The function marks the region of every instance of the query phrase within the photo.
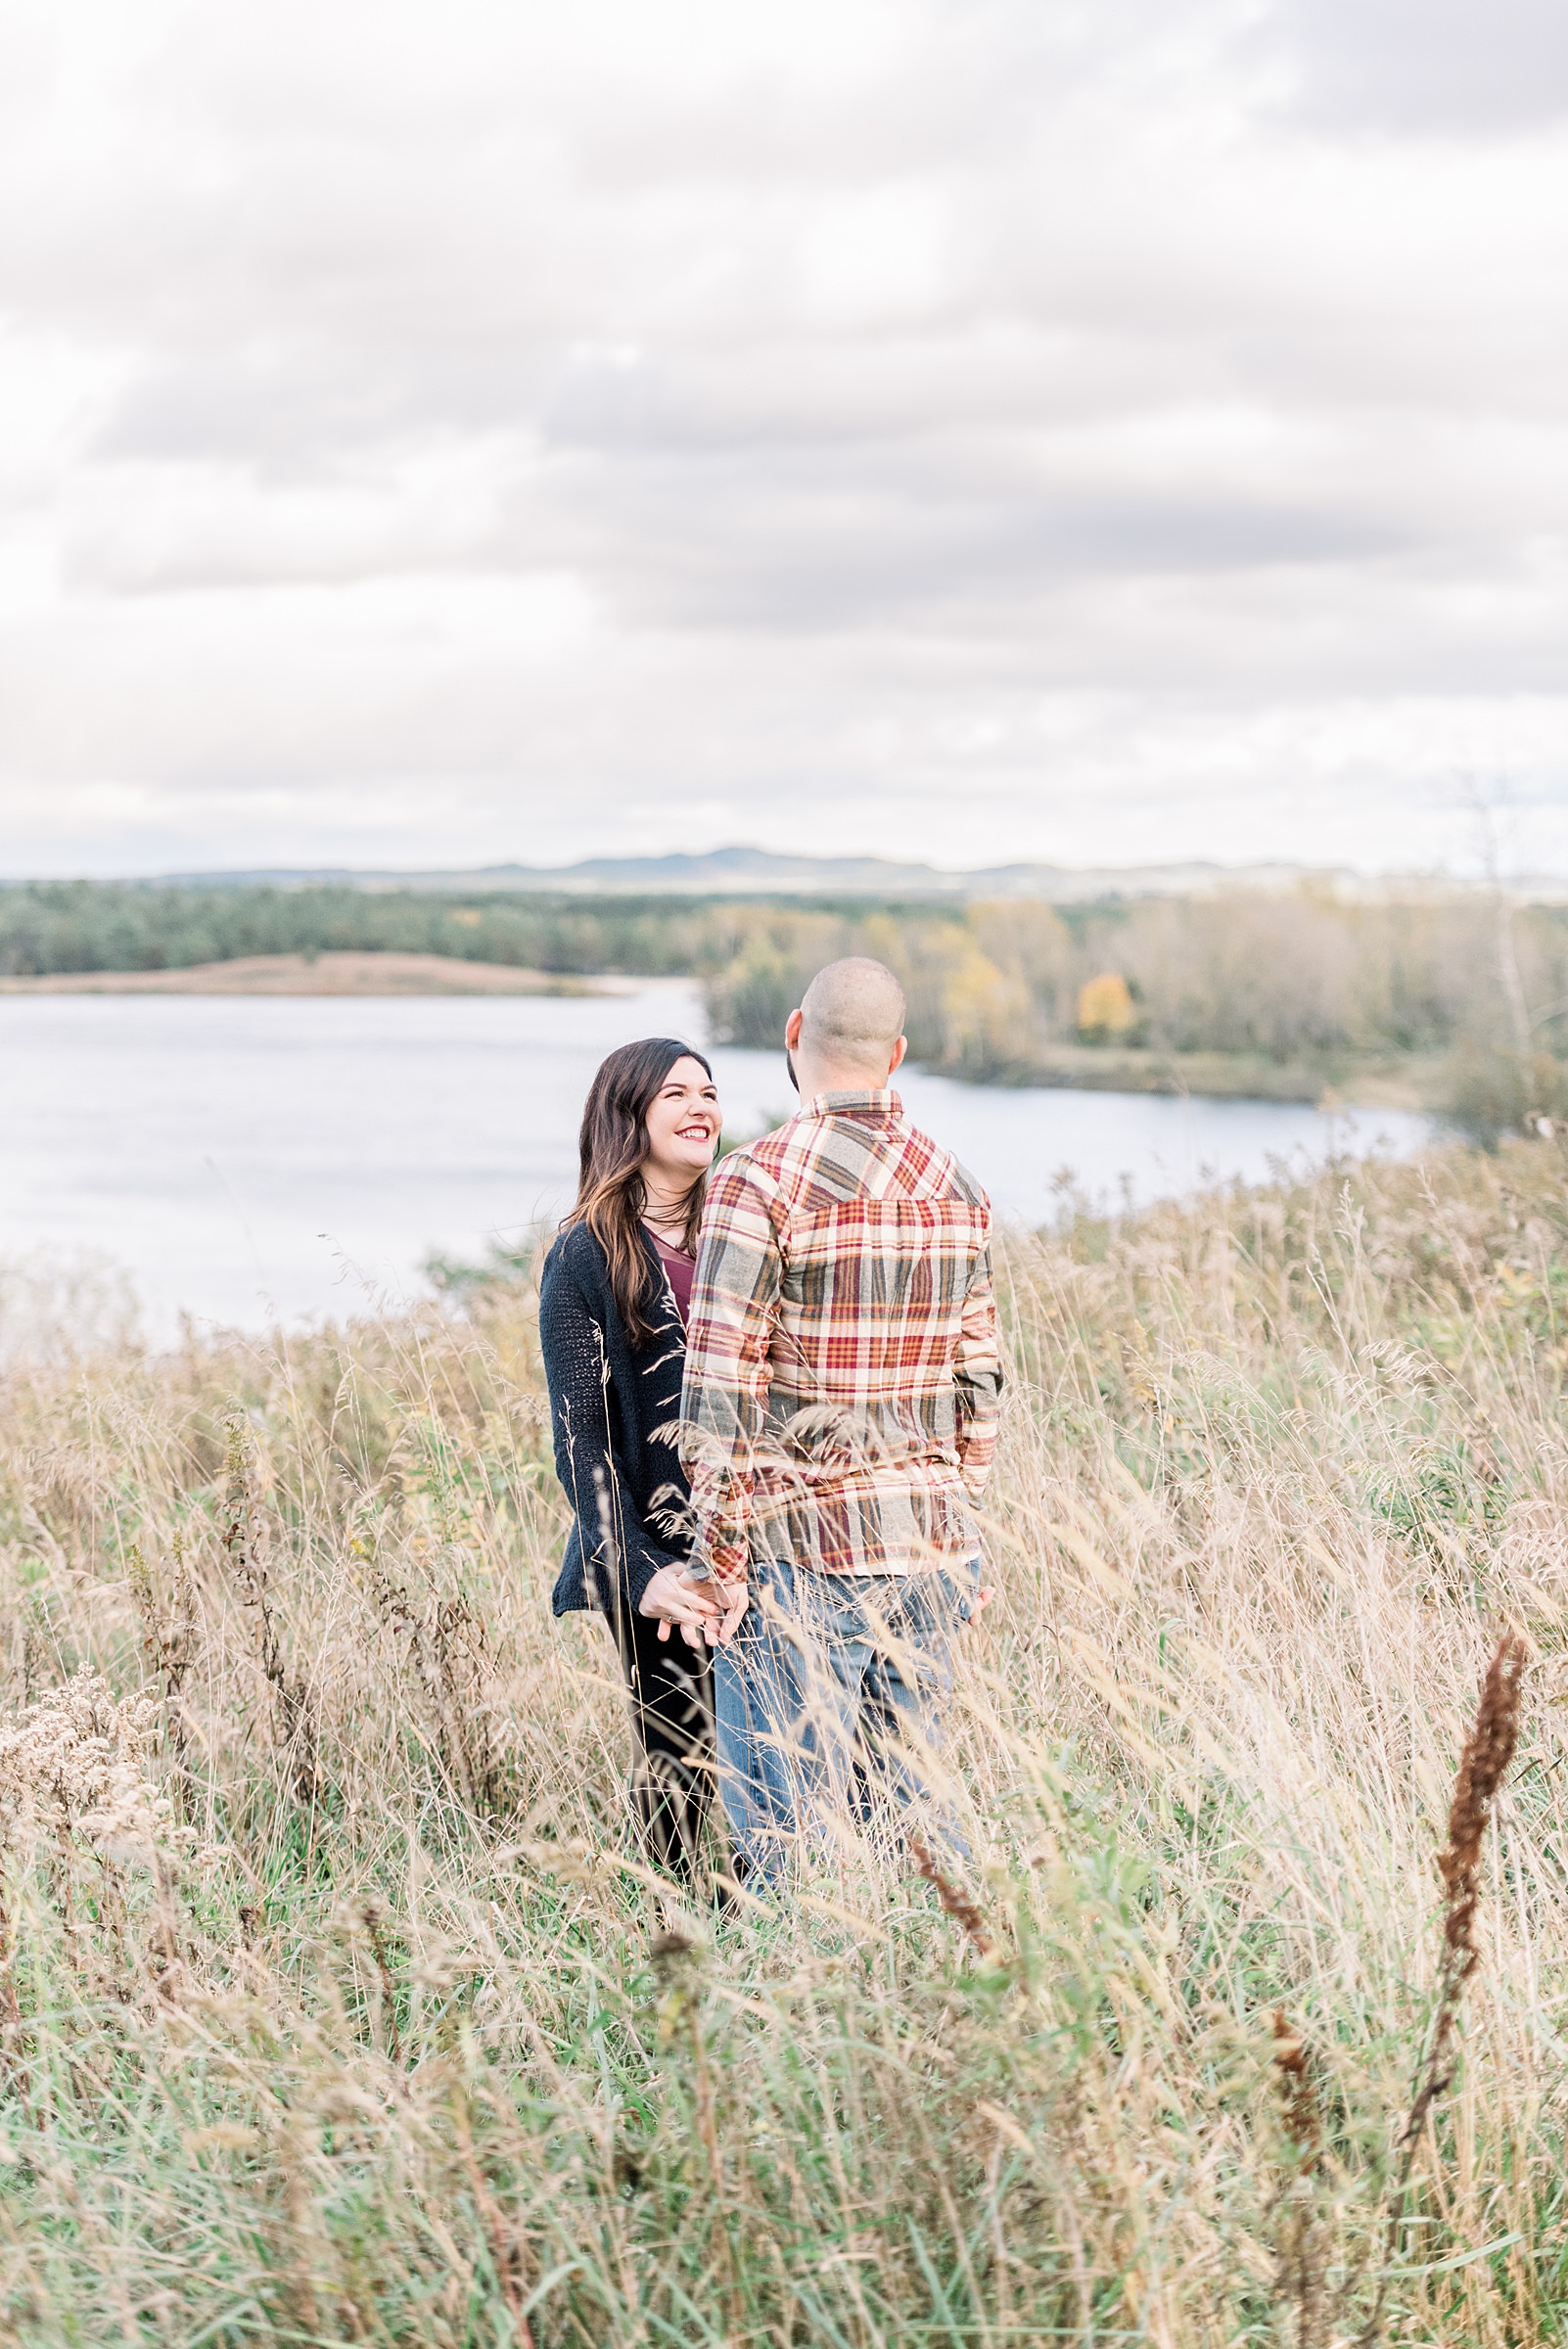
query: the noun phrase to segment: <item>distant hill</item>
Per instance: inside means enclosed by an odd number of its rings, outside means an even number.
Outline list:
[[[165,875],[163,885],[193,887],[349,887],[368,891],[434,890],[469,893],[708,896],[732,895],[956,901],[1005,898],[1070,903],[1120,898],[1207,895],[1233,888],[1281,890],[1314,879],[1352,895],[1382,889],[1351,873],[1284,863],[1229,868],[1208,860],[1166,865],[1078,868],[1026,862],[959,872],[873,857],[788,855],[748,848],[730,848],[700,854],[589,858],[561,868],[511,863],[460,870],[400,872],[284,868]]]

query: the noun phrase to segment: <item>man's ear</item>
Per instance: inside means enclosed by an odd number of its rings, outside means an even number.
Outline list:
[[[803,1019],[802,1009],[797,1008],[791,1012],[786,1022],[785,1035],[785,1045],[792,1051],[798,1049]]]
[[[907,1050],[907,1037],[900,1035],[894,1046],[889,1066],[889,1078],[893,1076],[904,1061]]]

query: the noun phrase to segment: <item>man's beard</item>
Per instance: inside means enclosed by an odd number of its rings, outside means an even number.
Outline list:
[[[785,1050],[786,1064],[791,1084],[799,1096],[800,1088],[793,1051],[787,1044]]]

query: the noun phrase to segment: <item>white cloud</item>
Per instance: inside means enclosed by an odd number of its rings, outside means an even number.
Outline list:
[[[1534,808],[1529,853],[1553,856],[1568,790],[1568,337],[1559,300],[1568,242],[1568,73],[1554,0],[1446,1],[1411,30],[1413,2],[1152,0],[810,0],[786,12],[707,0],[314,3],[0,0],[0,795],[9,870],[532,856],[752,840],[996,860],[1005,855],[1290,854],[1404,864],[1452,853],[1441,813],[1459,763],[1510,768]]]

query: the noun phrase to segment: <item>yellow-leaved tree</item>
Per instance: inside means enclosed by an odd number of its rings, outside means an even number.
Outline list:
[[[1119,973],[1103,973],[1085,982],[1078,994],[1077,1025],[1081,1035],[1087,1040],[1101,1040],[1124,1036],[1137,1024],[1137,1010],[1126,980]]]

